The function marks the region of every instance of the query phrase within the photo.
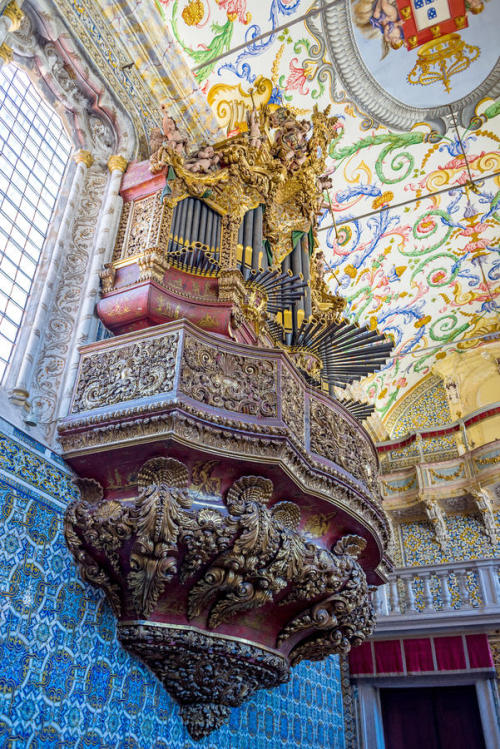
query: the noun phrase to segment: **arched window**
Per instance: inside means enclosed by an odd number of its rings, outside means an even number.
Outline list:
[[[26,306],[72,148],[59,117],[41,98],[26,73],[11,64],[0,68],[0,383],[3,378],[13,350]]]

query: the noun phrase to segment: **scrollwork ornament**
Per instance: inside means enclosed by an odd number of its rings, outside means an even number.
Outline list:
[[[275,362],[232,354],[197,341],[189,336],[184,343],[181,373],[181,390],[190,397],[209,405],[237,412],[268,417],[277,416],[277,374]]]
[[[174,382],[175,360],[178,342],[178,333],[135,343],[103,352],[95,352],[82,357],[72,409],[73,414],[126,400],[153,395],[171,390]]]
[[[160,456],[147,460],[137,473],[137,499],[122,501],[104,497],[102,486],[91,479],[79,480],[81,499],[69,506],[65,519],[66,538],[85,579],[104,590],[120,620],[120,638],[125,647],[148,665],[180,705],[180,713],[194,739],[203,737],[227,720],[230,707],[237,706],[259,688],[273,687],[289,678],[289,666],[306,658],[318,660],[331,653],[344,653],[367,636],[373,629],[373,615],[365,575],[357,559],[367,543],[357,535],[342,536],[329,551],[308,541],[301,533],[301,509],[294,501],[274,499],[273,481],[261,476],[243,476],[233,482],[222,499],[227,513],[208,506],[192,511],[188,467],[175,458]],[[274,650],[213,632],[222,625],[238,627],[242,615],[269,604],[279,610],[290,603],[296,613],[280,631]],[[162,621],[173,595],[187,621],[197,620],[194,627]],[[155,618],[161,610],[161,623]]]

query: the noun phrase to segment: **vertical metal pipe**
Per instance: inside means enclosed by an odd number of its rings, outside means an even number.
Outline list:
[[[182,245],[185,237],[186,222],[187,208],[187,201],[185,198],[181,203],[180,207],[179,226],[179,231],[178,235],[180,244],[181,243]]]
[[[189,197],[186,200],[185,226],[184,231],[184,239],[185,243],[191,243],[193,234],[193,218],[194,202],[193,198]],[[186,247],[186,252],[187,264],[190,269],[193,266],[194,252],[188,247]]]
[[[208,209],[206,205],[201,201],[200,210],[199,229],[198,238],[201,243],[207,244],[206,239],[206,233],[208,213]]]
[[[215,251],[217,244],[217,230],[220,220],[220,216],[215,211],[213,215],[210,246],[211,250]]]
[[[305,280],[309,285],[310,279],[310,267],[309,244],[307,234],[301,240],[300,244],[302,265],[302,272]],[[304,304],[305,318],[308,319],[312,313],[311,295],[310,286],[305,289]]]
[[[291,260],[292,271],[294,275],[302,275],[302,237],[297,243],[295,247],[292,251]],[[303,296],[294,303],[294,332],[297,333],[302,322],[305,317],[305,298]],[[299,316],[299,310],[304,314]]]
[[[192,222],[191,241],[199,241],[199,228],[201,208],[201,203],[198,199],[194,199],[194,208]]]
[[[181,204],[177,203],[174,208],[172,222],[172,227],[171,231],[172,237],[172,242],[175,242],[175,239],[178,235],[179,212],[180,208],[180,205]],[[177,249],[174,245],[173,250]]]
[[[269,263],[265,252],[263,252],[263,210],[261,204],[254,209],[252,213],[253,225],[252,238],[253,256],[256,257],[256,264],[252,263],[252,267],[259,268],[259,257],[261,253],[263,253],[262,260],[262,267],[265,268],[269,267]]]
[[[243,243],[244,247],[244,259],[246,254],[246,247],[252,247],[252,267],[259,267],[254,265],[253,260],[254,247],[253,236],[253,211],[245,213],[244,222],[244,239]]]
[[[193,219],[193,215],[195,204],[194,198],[189,197],[186,201],[187,205],[186,217],[185,226],[185,239],[189,241],[193,241],[194,232]]]
[[[291,263],[292,270],[294,275],[298,275],[302,273],[302,237],[296,244],[295,248],[292,250]]]
[[[211,209],[207,207],[207,221],[205,233],[205,238],[204,243],[210,248],[211,235],[214,215]]]
[[[222,219],[220,215],[217,215],[216,222],[215,246],[216,251],[214,256],[218,259],[220,255],[221,232],[221,227]]]

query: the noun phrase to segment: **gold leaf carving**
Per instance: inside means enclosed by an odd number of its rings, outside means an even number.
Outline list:
[[[103,406],[169,391],[173,388],[178,337],[177,333],[167,335],[119,347],[103,352],[93,352],[82,357],[72,409],[72,413],[89,410]]]
[[[183,352],[180,389],[187,395],[208,405],[242,413],[269,417],[277,415],[277,379],[276,364],[272,361],[228,353],[220,349],[199,342],[189,336],[185,342]]]

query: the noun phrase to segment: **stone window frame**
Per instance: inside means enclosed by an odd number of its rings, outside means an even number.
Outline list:
[[[98,272],[106,258],[106,245],[116,229],[121,211],[121,199],[117,195],[122,175],[128,160],[137,154],[139,139],[128,113],[114,95],[93,62],[81,48],[81,43],[67,26],[51,0],[33,0],[23,3],[22,11],[24,15],[19,25],[6,35],[6,43],[12,52],[13,63],[28,74],[42,98],[59,114],[75,150],[75,158],[66,170],[14,349],[0,389],[0,403],[10,421],[24,429],[31,427],[38,437],[52,444],[55,422],[65,402],[63,392],[72,386],[70,360],[81,340],[83,318],[87,341],[95,334],[98,322],[93,309],[99,286]],[[58,352],[64,371],[56,382],[51,382],[51,364],[44,341],[50,327],[59,323],[56,309],[57,283],[62,265],[73,250],[71,232],[81,212],[80,199],[90,177],[97,173],[101,174],[105,189],[97,198],[100,208],[96,229],[90,249],[90,260],[80,297],[74,304],[75,309],[67,342]],[[123,165],[118,169],[107,168],[111,157],[120,159]],[[115,225],[101,219],[111,207]],[[36,371],[46,373],[46,382],[34,382]],[[45,386],[51,390],[50,399],[46,397]],[[106,237],[99,233],[105,223]],[[109,194],[114,198],[114,204],[110,206]]]

